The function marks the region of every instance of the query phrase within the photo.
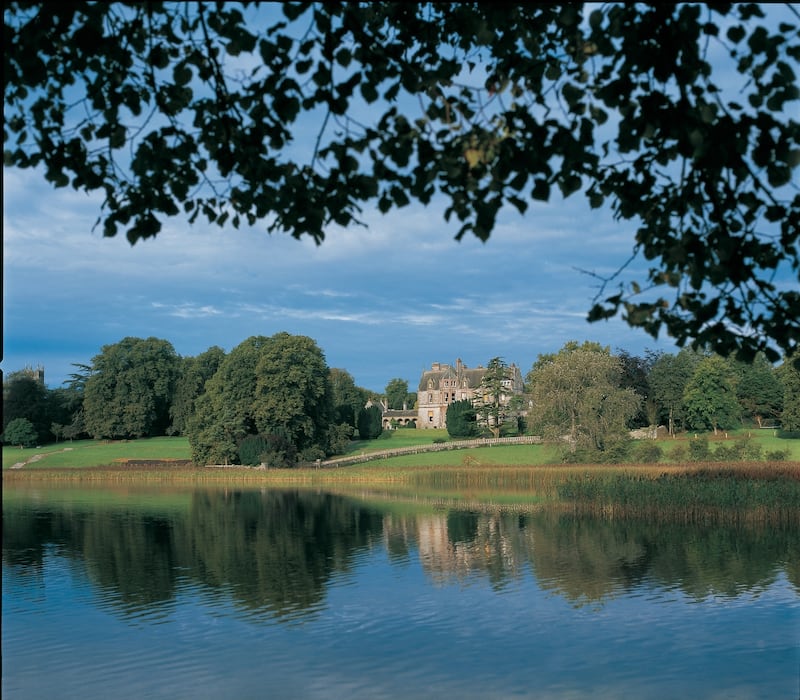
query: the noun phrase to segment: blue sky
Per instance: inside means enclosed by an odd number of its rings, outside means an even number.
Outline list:
[[[10,372],[28,365],[44,365],[48,386],[58,387],[74,369],[72,363],[89,363],[105,344],[115,343],[127,335],[168,339],[180,355],[196,355],[216,344],[228,351],[251,335],[271,335],[281,331],[313,337],[324,352],[329,366],[347,369],[359,385],[380,392],[393,377],[404,378],[414,388],[422,371],[433,363],[461,360],[473,367],[499,355],[527,372],[540,353],[555,352],[568,340],[591,340],[640,355],[646,349],[678,351],[669,337],[655,339],[617,319],[588,325],[585,316],[597,291],[597,277],[612,275],[631,255],[636,224],[614,221],[609,211],[589,209],[582,195],[545,204],[533,201],[525,216],[506,209],[487,244],[472,238],[454,241],[459,222],[444,222],[444,202],[436,200],[426,208],[416,205],[382,216],[377,210],[363,212],[368,228],[329,228],[323,245],[265,233],[265,225],[235,230],[177,218],[166,221],[161,235],[131,247],[123,236],[107,239],[92,229],[100,211],[101,197],[48,186],[40,172],[3,169],[3,371]],[[646,261],[636,260],[618,280],[646,280]],[[316,124],[298,125],[298,144],[313,143]],[[784,283],[797,283],[789,274]]]
[[[556,351],[568,340],[593,340],[640,355],[647,348],[675,351],[670,339],[655,340],[617,320],[588,325],[585,318],[598,282],[577,268],[608,275],[631,254],[633,226],[614,222],[611,215],[590,211],[580,198],[532,206],[524,217],[509,209],[487,244],[471,238],[456,243],[457,224],[443,221],[443,206],[411,207],[386,214],[366,212],[368,228],[330,229],[323,245],[268,233],[258,227],[236,230],[170,219],[159,236],[132,246],[121,236],[109,240],[93,229],[101,201],[70,189],[53,190],[36,171],[6,170],[4,174],[4,370],[9,373],[26,365],[45,365],[47,385],[55,388],[73,371],[72,363],[88,363],[103,346],[129,336],[167,338],[181,355],[195,355],[216,344],[229,351],[248,336],[286,331],[315,338],[330,366],[348,369],[359,385],[380,392],[392,377],[402,377],[415,387],[422,370],[434,362],[453,362],[457,357],[473,367],[499,355],[527,371],[540,353]]]

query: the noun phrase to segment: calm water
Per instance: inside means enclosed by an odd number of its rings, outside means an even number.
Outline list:
[[[369,501],[323,493],[275,491],[143,491],[7,489],[3,494],[2,691],[4,699],[43,698],[527,698],[797,698],[800,694],[800,531],[792,529],[689,526],[576,518],[550,512],[458,511],[417,502]]]

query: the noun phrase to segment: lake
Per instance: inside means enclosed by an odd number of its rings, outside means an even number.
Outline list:
[[[429,496],[397,498],[298,490],[45,488],[29,485],[3,489],[2,694],[6,700],[50,698],[370,698],[570,698],[797,698],[800,694],[800,530],[795,526],[692,525],[580,517],[546,507],[481,504],[453,506]]]

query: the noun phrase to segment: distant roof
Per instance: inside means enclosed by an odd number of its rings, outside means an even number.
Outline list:
[[[460,363],[454,367],[448,364],[438,363],[433,363],[433,369],[423,371],[419,382],[418,391],[427,391],[429,379],[433,383],[434,387],[438,388],[442,379],[457,379],[459,386],[463,386],[463,381],[466,380],[468,387],[473,388],[479,386],[486,372],[486,368],[482,367],[471,369]]]

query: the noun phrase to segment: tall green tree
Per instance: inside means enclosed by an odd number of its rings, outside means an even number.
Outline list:
[[[783,406],[781,416],[781,428],[787,431],[800,431],[800,369],[788,359],[785,359],[780,368],[780,373],[784,389],[784,393]]]
[[[526,377],[533,403],[529,420],[546,435],[559,438],[567,436],[571,445],[601,450],[613,441],[627,434],[627,423],[639,408],[640,400],[632,388],[621,388],[622,368],[619,359],[611,355],[609,349],[591,341],[581,344],[571,341],[555,354],[541,354]]]
[[[736,393],[736,375],[730,363],[719,356],[713,355],[700,359],[692,376],[686,386],[684,397],[688,426],[697,429],[713,429],[715,435],[719,429],[735,428],[740,419],[741,412]]]
[[[10,422],[20,418],[27,419],[33,426],[37,436],[36,441],[40,443],[51,441],[51,409],[48,391],[44,384],[25,370],[10,373],[5,380],[3,390],[3,431]]]
[[[652,390],[654,399],[660,410],[666,414],[669,435],[674,437],[676,433],[676,423],[684,421],[684,397],[686,386],[691,378],[700,359],[699,355],[690,349],[684,348],[677,355],[667,354],[660,354],[654,361],[649,373],[649,384]]]
[[[308,337],[283,332],[272,336],[260,354],[256,370],[256,386],[254,416],[259,432],[266,434],[277,432],[286,436],[302,456],[303,451],[316,448],[324,453],[327,449],[327,433],[333,417],[333,409],[329,381],[329,370],[323,353],[314,340]]]
[[[470,234],[488,240],[501,210],[510,206],[524,213],[530,202],[584,194],[592,207],[606,206],[634,232],[633,253],[649,261],[647,279],[617,288],[607,277],[589,314],[590,321],[621,314],[626,322],[653,335],[664,329],[678,340],[749,358],[762,349],[771,361],[797,348],[800,331],[800,291],[775,282],[776,268],[795,276],[800,266],[800,201],[793,188],[800,140],[797,116],[798,14],[795,9],[745,3],[515,3],[284,3],[263,8],[247,3],[51,3],[16,0],[4,6],[4,156],[7,167],[38,168],[52,185],[100,193],[103,234],[113,237],[121,228],[132,242],[158,234],[166,217],[182,216],[237,227],[267,220],[269,228],[322,241],[329,227],[357,224],[367,202],[384,213],[411,203],[443,200],[444,217],[460,222],[457,238]],[[294,140],[311,117],[319,130],[305,150]]]
[[[206,384],[206,391],[197,399],[195,417],[189,421],[187,431],[194,460],[199,463],[235,463],[239,458],[239,444],[246,437],[255,435],[276,436],[289,442],[294,452],[316,450],[323,454],[327,449],[332,409],[327,367],[323,353],[312,339],[304,336],[295,336],[284,332],[269,337],[253,336],[242,342],[224,358],[218,370]]]
[[[186,432],[192,451],[193,460],[199,464],[215,463],[219,464],[236,463],[238,459],[238,446],[240,441],[249,435],[258,434],[253,414],[255,400],[256,368],[261,350],[268,341],[266,336],[251,336],[235,347],[222,361],[217,371],[206,383],[205,392],[198,397],[195,404],[195,412],[188,422]]]
[[[195,404],[198,398],[205,390],[205,384],[216,372],[225,356],[224,350],[216,345],[195,357],[185,357],[181,359],[180,367],[173,397],[170,408],[171,425],[168,431],[172,434],[185,434],[188,423],[195,411]]]
[[[488,362],[487,367],[473,401],[473,405],[477,416],[491,431],[496,438],[500,436],[501,429],[509,411],[509,402],[513,392],[511,370],[505,361],[499,357],[494,357]]]
[[[375,439],[381,435],[383,429],[382,422],[382,412],[379,406],[375,405],[371,405],[360,410],[357,417],[357,426],[360,439],[365,440],[370,440]]]
[[[83,405],[85,426],[88,433],[96,438],[133,438],[165,434],[170,423],[169,411],[178,373],[180,360],[170,342],[153,337],[147,338],[126,337],[117,343],[103,346],[101,353],[92,359],[92,372],[85,384]]]
[[[388,383],[385,389],[385,393],[389,409],[402,409],[405,407],[413,407],[414,403],[416,399],[416,395],[409,392],[409,388],[408,381],[400,378],[393,378]]]
[[[331,397],[334,413],[333,422],[338,425],[344,423],[355,428],[358,413],[365,405],[369,399],[369,392],[365,389],[356,386],[355,381],[351,374],[344,369],[336,368],[331,368],[329,372],[329,381],[331,389]]]
[[[784,396],[784,389],[779,372],[763,355],[758,355],[752,363],[744,363],[734,362],[734,369],[738,376],[736,385],[737,391],[737,399],[742,409],[742,413],[761,427],[766,419],[775,420],[780,414],[782,409]]]
[[[655,425],[657,421],[657,405],[649,381],[650,372],[654,363],[658,357],[657,353],[647,350],[643,356],[632,355],[624,349],[618,348],[615,355],[619,358],[622,370],[620,384],[622,388],[630,388],[636,393],[640,400],[640,408],[636,415],[629,422],[629,428],[638,428]]]

